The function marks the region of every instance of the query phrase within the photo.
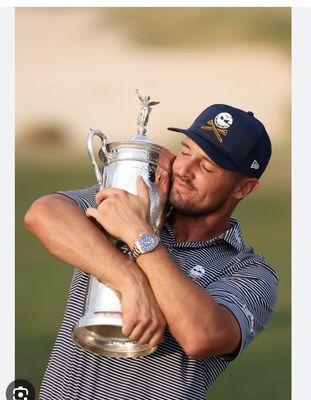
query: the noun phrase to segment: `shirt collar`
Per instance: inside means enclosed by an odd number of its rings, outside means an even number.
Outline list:
[[[241,251],[245,245],[239,221],[233,218],[229,218],[229,225],[230,225],[229,229],[225,231],[222,235],[219,236],[215,239],[222,240],[223,240],[228,243],[234,247],[239,251]]]
[[[171,224],[171,218],[173,211],[173,206],[170,205],[167,210],[166,217],[166,221],[165,225],[169,232],[171,237],[170,244],[172,244],[176,247],[186,247],[190,246],[193,247],[197,247],[208,246],[217,241],[221,241],[225,242],[234,247],[237,251],[241,252],[245,245],[241,229],[240,224],[238,220],[234,218],[229,218],[229,228],[222,234],[212,239],[206,241],[192,242],[175,242],[173,231]]]

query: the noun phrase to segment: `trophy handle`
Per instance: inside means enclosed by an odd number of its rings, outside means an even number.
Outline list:
[[[93,140],[94,136],[96,136],[100,138],[102,143],[101,148],[102,151],[106,159],[108,159],[109,153],[108,153],[106,148],[107,142],[107,138],[103,132],[99,130],[90,129],[90,131],[87,138],[87,148],[89,156],[95,171],[96,178],[101,188],[104,186],[103,177],[99,168],[96,162],[93,151]]]

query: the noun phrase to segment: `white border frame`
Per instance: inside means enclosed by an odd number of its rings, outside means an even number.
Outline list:
[[[0,103],[0,156],[2,171],[1,187],[2,191],[1,200],[1,224],[2,228],[1,241],[1,257],[2,261],[1,270],[0,289],[1,303],[1,347],[0,367],[1,371],[0,378],[0,397],[4,398],[5,392],[7,387],[15,378],[15,260],[15,231],[14,227],[15,219],[15,157],[14,112],[14,52],[15,48],[14,41],[14,26],[15,12],[14,8],[4,8],[0,7],[0,47],[1,51],[0,78],[0,86],[1,90]]]
[[[311,36],[311,8],[297,8],[308,5],[309,1],[286,2],[282,1],[263,1],[259,2],[233,1],[199,1],[189,2],[185,1],[175,2],[159,1],[156,6],[273,6],[296,6],[292,11],[293,51],[292,87],[293,91],[292,102],[292,175],[293,179],[292,190],[292,290],[293,331],[292,344],[292,400],[306,400],[310,398],[311,389],[309,383],[309,363],[311,352],[308,340],[311,323],[310,303],[308,285],[311,280],[307,240],[310,223],[308,189],[307,162],[311,145],[311,136],[309,119],[308,94],[310,99],[311,87],[310,79],[311,63],[308,40]],[[154,2],[104,1],[52,1],[3,1],[0,10],[0,43],[2,59],[0,81],[0,86],[3,93],[0,97],[0,112],[1,140],[0,147],[3,176],[3,203],[1,208],[3,232],[1,241],[2,267],[0,294],[2,298],[2,326],[6,327],[2,335],[0,390],[4,394],[7,386],[14,378],[14,333],[14,293],[14,194],[14,64],[14,9],[2,7],[61,6],[154,6]]]
[[[307,400],[311,398],[310,376],[309,372],[310,368],[311,349],[309,335],[311,326],[310,295],[311,270],[310,261],[310,246],[307,242],[311,223],[310,210],[310,189],[308,185],[310,178],[308,160],[310,156],[311,141],[310,106],[311,82],[310,76],[311,66],[311,60],[309,40],[311,36],[311,8],[293,8],[292,13],[292,400]]]
[[[308,7],[311,1],[307,0],[293,0],[289,1],[279,0],[247,0],[191,0],[126,0],[2,0],[1,3],[3,7]]]

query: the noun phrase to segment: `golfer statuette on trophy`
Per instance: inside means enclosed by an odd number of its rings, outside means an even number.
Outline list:
[[[156,144],[146,136],[146,128],[152,107],[160,102],[150,101],[150,96],[142,96],[140,92],[135,90],[141,103],[141,109],[138,119],[138,133],[129,140],[109,143],[104,133],[99,130],[90,129],[87,140],[87,149],[94,168],[97,180],[101,188],[112,187],[126,190],[133,194],[137,194],[136,185],[138,176],[142,176],[148,187],[150,202],[150,222],[156,233],[161,226],[169,190],[171,167],[174,157],[168,150]],[[147,344],[141,345],[129,339],[122,334],[122,317],[120,300],[116,291],[106,284],[94,277],[90,276],[85,302],[84,313],[73,329],[72,336],[76,344],[94,353],[114,357],[134,358],[148,355],[155,351],[157,347],[151,347]],[[134,259],[128,246],[107,234],[108,238],[121,252]],[[93,147],[93,139],[97,135],[101,140],[101,147],[98,154],[102,165],[98,166],[94,156]]]

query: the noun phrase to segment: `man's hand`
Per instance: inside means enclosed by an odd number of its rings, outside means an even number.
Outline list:
[[[147,186],[141,176],[137,180],[137,195],[134,195],[124,190],[113,188],[106,188],[101,190],[96,197],[98,208],[90,208],[86,211],[86,215],[93,218],[110,234],[126,243],[131,249],[139,234],[143,232],[154,232],[149,223],[150,207],[150,200]]]
[[[138,277],[136,274],[134,284],[128,284],[123,288],[121,290],[121,303],[123,319],[123,326],[122,333],[130,339],[136,341],[140,344],[148,344],[153,347],[157,345],[164,340],[164,331],[166,326],[166,322],[145,276],[142,272]]]
[[[131,194],[124,190],[113,188],[106,188],[101,190],[96,197],[98,208],[90,208],[86,211],[86,215],[93,218],[110,234],[126,243],[131,249],[139,234],[143,232],[154,232],[149,224],[150,206],[150,202],[148,188],[140,176],[137,180],[137,195]],[[152,291],[148,281],[145,276],[138,267],[133,280],[121,286],[121,304],[123,319],[123,327],[122,331],[124,335],[141,344],[148,344],[154,346],[158,345],[163,339],[166,322]]]

